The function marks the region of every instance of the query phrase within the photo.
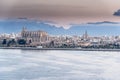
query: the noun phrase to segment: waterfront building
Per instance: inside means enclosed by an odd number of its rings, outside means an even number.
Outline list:
[[[21,37],[27,41],[27,43],[35,45],[40,44],[46,43],[48,40],[48,33],[44,31],[39,30],[37,31],[28,31],[24,26],[21,33]]]

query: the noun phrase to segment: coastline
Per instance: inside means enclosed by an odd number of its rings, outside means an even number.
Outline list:
[[[100,49],[86,48],[38,48],[24,47],[0,47],[0,49],[13,49],[26,50],[62,50],[69,51],[67,50],[72,51],[119,51],[120,53],[120,49]]]

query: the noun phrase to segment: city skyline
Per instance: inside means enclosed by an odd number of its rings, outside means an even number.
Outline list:
[[[14,32],[8,33],[6,32],[0,33],[0,36],[12,37],[10,38],[15,37],[20,37],[21,33],[22,30],[23,32],[23,28],[26,32],[30,33],[29,32],[35,33],[38,32],[44,32],[48,34],[50,35],[48,36],[61,37],[59,36],[70,37],[75,37],[73,36],[81,37],[85,35],[89,36],[90,37],[120,37],[120,34],[115,34],[117,35],[111,34],[113,35],[106,35],[108,34],[104,35],[100,35],[96,34],[97,35],[92,35],[90,31],[89,33],[89,30],[85,29],[87,30],[83,30],[82,29],[81,34],[74,34],[76,33],[70,34],[64,34],[64,31],[63,34],[59,34],[59,31],[58,34],[50,34],[48,31],[40,29],[30,29],[27,27],[23,26],[19,31],[21,32]],[[89,23],[92,24],[94,23]],[[95,22],[94,24],[96,24]],[[59,29],[58,28],[58,30],[59,30]],[[79,31],[79,30],[78,29],[78,31]]]
[[[91,22],[84,24],[71,24],[71,28],[67,29],[64,29],[62,26],[58,28],[58,27],[48,24],[48,22],[39,21],[27,19],[20,18],[18,19],[11,19],[1,20],[0,23],[0,34],[3,33],[10,33],[14,32],[16,33],[20,32],[23,27],[25,26],[25,27],[29,29],[27,30],[42,30],[47,32],[52,35],[82,35],[84,32],[85,31],[87,30],[90,35],[93,36],[105,36],[103,35],[112,36],[116,36],[120,35],[120,22],[112,22],[108,21],[98,22]]]
[[[13,34],[15,33],[9,34],[0,34],[0,46],[3,47],[27,47],[44,48],[60,48],[58,49],[65,48],[80,48],[78,47],[83,48],[94,48],[98,49],[100,48],[107,49],[105,48],[110,49],[114,48],[115,49],[119,49],[120,47],[120,36],[93,36],[89,35],[87,31],[84,32],[81,36],[79,35],[80,36],[75,35],[69,36],[71,35],[51,35],[48,33],[44,31],[38,30],[29,30],[25,27],[23,27],[21,32],[19,33],[21,34]]]

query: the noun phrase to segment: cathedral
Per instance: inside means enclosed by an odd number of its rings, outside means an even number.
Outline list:
[[[38,44],[42,44],[47,42],[48,40],[48,33],[44,31],[39,30],[37,31],[28,31],[24,26],[21,33],[21,37],[27,41],[27,43],[30,43],[35,45]]]

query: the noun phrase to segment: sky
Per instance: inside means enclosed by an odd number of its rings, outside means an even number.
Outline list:
[[[25,18],[39,20],[44,21],[48,21],[48,24],[57,26],[58,27],[62,26],[67,29],[68,28],[69,28],[71,24],[78,24],[91,22],[104,21],[109,21],[118,22],[120,21],[120,17],[112,14],[115,14],[113,13],[120,9],[120,0],[0,0],[0,19],[13,18]]]

